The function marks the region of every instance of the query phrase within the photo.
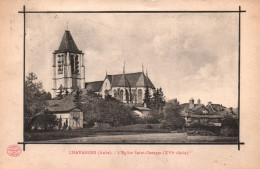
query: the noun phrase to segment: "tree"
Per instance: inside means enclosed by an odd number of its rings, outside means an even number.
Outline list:
[[[185,120],[181,115],[181,107],[178,103],[176,104],[177,103],[168,102],[165,109],[165,117],[166,121],[172,125],[177,128],[183,129],[185,126]]]
[[[24,106],[25,116],[25,128],[26,130],[30,130],[32,126],[32,121],[36,115],[44,110],[46,106],[46,100],[51,99],[51,95],[50,93],[43,90],[42,87],[42,82],[38,81],[38,79],[35,73],[31,72],[32,73],[29,73],[25,80],[25,90],[24,88],[25,96],[25,102]]]
[[[53,130],[54,128],[55,127],[59,125],[59,121],[55,115],[48,113],[50,112],[45,111],[44,112],[36,116],[35,121],[34,119],[34,124],[37,126],[39,126],[45,130],[45,131],[48,130]]]
[[[66,88],[65,94],[68,95],[69,95],[69,93],[67,89]]]
[[[146,107],[150,107],[151,101],[151,95],[148,87],[147,85],[144,96],[144,101],[143,99],[144,103],[148,106]]]
[[[62,119],[60,115],[60,118],[58,120],[58,128],[61,129],[62,127]]]
[[[159,119],[157,120],[162,119],[163,119],[163,115],[162,113],[163,107],[164,107],[166,102],[165,101],[165,97],[163,93],[162,88],[157,88],[153,94],[153,96],[150,103],[151,112],[151,116],[154,116],[152,117]]]
[[[74,95],[74,100],[73,101],[78,108],[82,107],[81,106],[81,100],[82,98],[81,93],[82,93],[80,89],[77,88]]]
[[[59,99],[63,99],[63,91],[64,93],[63,86],[61,84],[59,88],[58,87],[58,92],[56,93],[58,93],[56,97]]]
[[[134,120],[131,113],[130,108],[119,101],[109,96],[107,96],[105,100],[99,97],[93,97],[92,95],[90,96],[87,94],[84,105],[82,105],[82,107],[84,114],[84,122],[85,120],[88,124],[92,124],[88,126],[90,126],[94,124],[94,122],[105,123],[109,124],[112,126],[118,126],[132,124]]]

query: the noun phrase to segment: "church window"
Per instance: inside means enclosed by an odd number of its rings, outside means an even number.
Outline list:
[[[72,73],[74,74],[78,74],[79,72],[79,60],[78,55],[71,55],[71,65]]]
[[[142,94],[143,96],[142,91],[140,88],[138,91],[138,103],[142,103],[142,99],[143,97]]]
[[[132,92],[133,97],[132,95],[132,97],[133,101],[137,101],[136,89],[135,91],[135,88]]]
[[[58,55],[58,74],[62,74],[63,72],[63,64],[64,66],[63,56],[62,55]]]
[[[109,94],[109,91],[107,90],[105,90],[105,96],[106,98]]]
[[[129,94],[127,89],[126,91],[126,100],[128,104],[129,102]]]
[[[117,90],[115,90],[113,91],[114,95],[114,98],[117,98],[118,97],[118,93]]]
[[[121,102],[122,100],[123,102],[123,90],[120,90],[119,98]]]

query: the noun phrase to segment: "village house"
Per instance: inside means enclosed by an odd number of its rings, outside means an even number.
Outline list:
[[[150,117],[150,113],[151,109],[149,109],[146,105],[145,103],[144,106],[140,105],[141,106],[135,105],[137,106],[132,107],[132,110],[137,117],[144,118]]]
[[[67,95],[69,96],[64,96],[64,98],[63,99],[55,100],[47,100],[47,111],[50,113],[55,115],[61,124],[61,126],[60,127],[64,129],[76,129],[83,128],[83,111],[82,111],[76,107],[73,101],[73,96],[71,95]],[[58,124],[57,128],[58,130],[58,126],[59,126]]]
[[[221,124],[221,118],[222,120],[225,116],[231,114],[230,109],[227,108],[219,104],[212,104],[210,101],[206,106],[203,104],[201,104],[201,100],[199,98],[196,104],[195,105],[194,100],[195,99],[191,98],[188,103],[181,104],[182,109],[181,110],[181,115],[185,118],[186,122],[186,126],[190,126],[195,124],[199,124],[205,126],[215,126],[219,127],[223,124]]]

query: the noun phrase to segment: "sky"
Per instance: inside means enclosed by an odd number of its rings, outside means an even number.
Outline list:
[[[214,13],[210,14],[206,13],[179,13],[166,14],[155,14],[28,14],[26,20],[26,75],[30,72],[34,72],[43,83],[43,88],[50,93],[52,86],[52,53],[58,49],[64,32],[68,28],[78,48],[83,51],[85,59],[86,78],[86,82],[104,80],[107,69],[108,74],[118,74],[123,72],[123,67],[124,61],[126,66],[126,73],[138,72],[142,71],[142,64],[144,65],[144,69],[148,71],[148,75],[156,88],[162,87],[167,100],[176,98],[182,103],[189,102],[190,97],[195,100],[200,99],[202,103],[206,104],[209,102],[221,104],[227,107],[237,107],[238,93],[238,14],[232,13]]]

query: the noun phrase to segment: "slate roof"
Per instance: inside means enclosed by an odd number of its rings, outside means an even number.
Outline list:
[[[99,92],[103,84],[103,81],[95,81],[93,82],[89,82],[85,83],[85,88],[87,91],[98,92]]]
[[[226,107],[225,107],[220,104],[209,104],[206,106],[210,111],[214,112],[218,112],[222,111],[226,109]]]
[[[73,99],[74,99],[72,95],[67,95],[69,96],[64,96],[64,98],[59,100],[47,100],[47,110],[52,113],[57,113],[55,112],[59,113],[70,112],[71,110],[76,111],[82,111],[78,109],[77,109],[74,102],[73,103]]]
[[[71,34],[69,30],[68,32],[67,29],[64,34],[58,50],[54,51],[57,52],[64,52],[68,51],[73,52],[78,52],[76,53],[81,52],[79,53],[83,52],[79,50],[74,40],[73,39]]]
[[[202,107],[204,107],[207,111],[207,108],[202,104],[195,104],[195,105],[192,109],[191,107],[191,111],[196,111]]]
[[[109,80],[112,85],[112,87],[144,87],[155,88],[150,79],[145,74],[141,72],[136,72],[138,73],[130,73],[123,75],[125,74],[108,75],[107,76]]]

